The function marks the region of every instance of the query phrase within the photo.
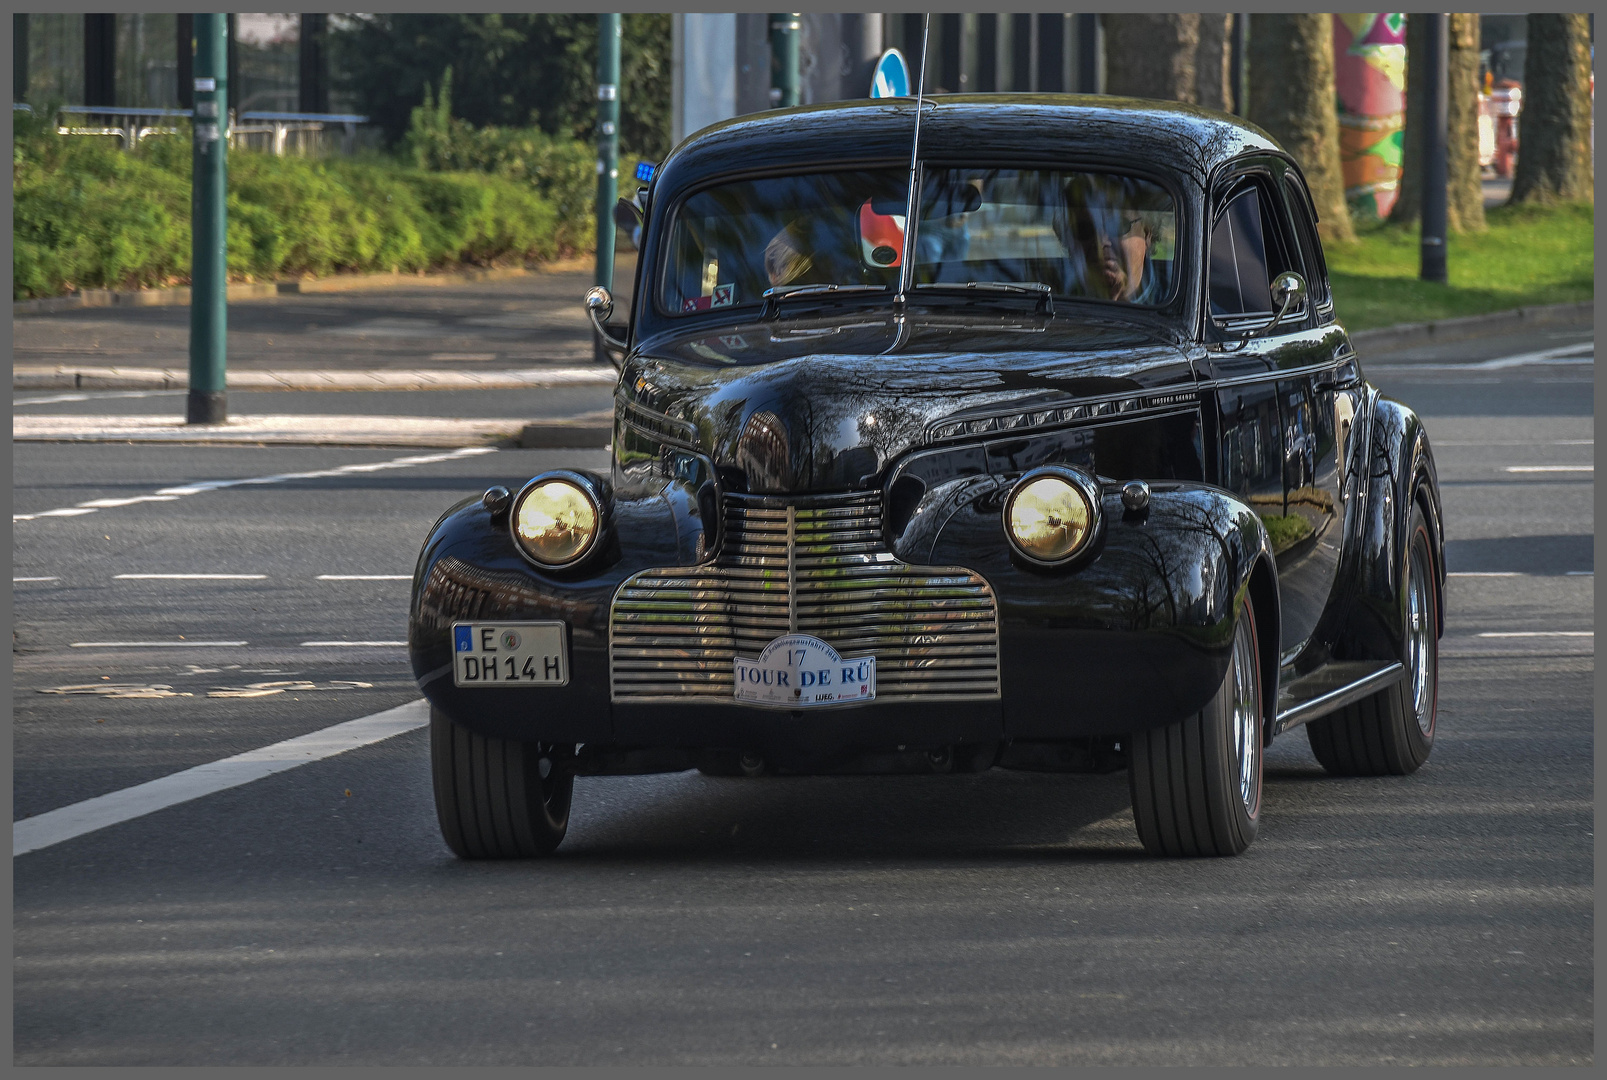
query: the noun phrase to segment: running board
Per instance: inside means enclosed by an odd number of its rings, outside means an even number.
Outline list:
[[[1279,695],[1277,716],[1273,726],[1273,735],[1324,716],[1393,685],[1405,676],[1403,663],[1395,662],[1381,666],[1375,661],[1341,661],[1331,663],[1282,687]]]

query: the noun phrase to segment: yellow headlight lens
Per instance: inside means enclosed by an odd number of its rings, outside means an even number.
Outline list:
[[[1012,537],[1025,553],[1043,562],[1054,562],[1065,558],[1077,550],[1089,533],[1093,517],[1092,508],[1083,492],[1075,484],[1056,476],[1042,476],[1030,482],[1017,492],[1010,506],[1008,524]]]
[[[561,480],[551,480],[532,489],[517,506],[514,521],[515,535],[528,552],[540,562],[557,566],[573,561],[588,548],[597,533],[599,512],[589,496],[575,484]]]

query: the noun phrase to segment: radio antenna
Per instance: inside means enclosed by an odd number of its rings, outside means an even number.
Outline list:
[[[909,172],[907,206],[904,234],[904,250],[902,254],[899,293],[900,297],[911,287],[913,280],[914,237],[918,204],[917,174],[919,139],[924,93],[924,82],[927,68],[930,21],[930,13],[924,13],[923,26],[916,100],[915,121]]]

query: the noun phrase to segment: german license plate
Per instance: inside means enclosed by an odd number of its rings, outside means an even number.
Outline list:
[[[494,687],[565,686],[569,680],[564,622],[466,623],[453,623],[454,659],[454,685],[461,687]]]
[[[736,700],[762,705],[795,709],[872,701],[875,696],[875,657],[843,659],[834,648],[819,638],[803,634],[789,634],[777,638],[768,644],[757,659],[737,657],[734,662]]]

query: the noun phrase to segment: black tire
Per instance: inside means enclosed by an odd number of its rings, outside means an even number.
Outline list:
[[[1401,574],[1403,619],[1406,630],[1406,675],[1399,683],[1305,726],[1311,749],[1328,774],[1339,776],[1408,775],[1420,767],[1431,753],[1437,716],[1437,653],[1439,602],[1433,548],[1422,508],[1415,505],[1409,520],[1410,537]]]
[[[1247,602],[1240,608],[1228,670],[1216,695],[1199,713],[1170,725],[1128,735],[1129,781],[1135,824],[1146,851],[1156,856],[1234,856],[1247,848],[1258,834],[1262,796],[1264,717],[1259,653],[1253,612]]]
[[[462,859],[494,859],[529,858],[550,854],[563,839],[567,829],[574,777],[565,756],[554,747],[484,736],[459,725],[434,706],[431,710],[431,760],[436,807],[442,835],[450,849]]]

